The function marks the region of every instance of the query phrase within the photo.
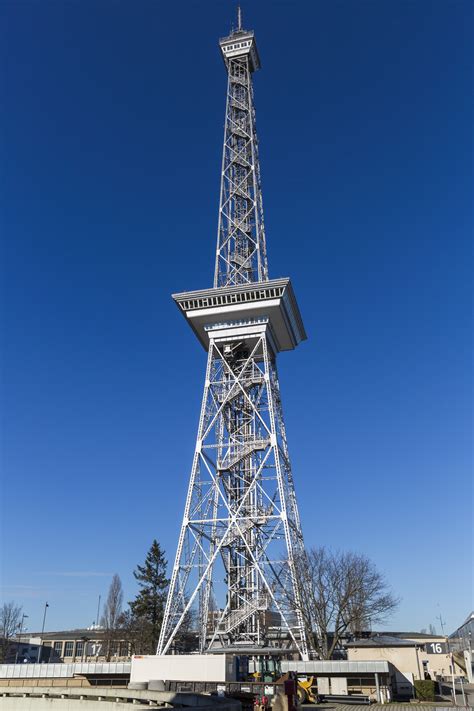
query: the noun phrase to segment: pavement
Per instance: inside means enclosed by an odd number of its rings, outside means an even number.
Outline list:
[[[404,711],[418,709],[421,711],[452,711],[457,708],[461,711],[466,708],[461,705],[461,700],[458,698],[458,705],[455,706],[447,702],[421,703],[417,702],[411,703],[393,702],[384,705],[380,704],[372,704],[368,705],[362,704],[337,704],[333,702],[327,702],[320,704],[303,704],[301,708],[309,710],[319,709],[322,711],[360,711],[365,708],[371,711]]]
[[[464,683],[461,686],[460,682],[455,682],[456,698],[456,703],[458,707],[463,708],[463,690],[465,700],[468,707],[474,708],[474,684]],[[444,681],[442,686],[443,690],[443,698],[451,700],[452,698],[452,687],[451,683]]]
[[[380,704],[363,705],[361,704],[350,704],[327,702],[320,704],[304,704],[300,707],[308,710],[313,709],[319,709],[322,711],[362,711],[362,708],[370,709],[370,711],[404,711],[416,709],[420,711],[452,711],[455,709],[474,709],[474,684],[463,683],[463,686],[466,705],[463,704],[463,699],[461,686],[459,682],[455,682],[456,694],[456,706],[452,704],[452,687],[447,682],[443,682],[443,700],[431,703],[429,702],[393,702],[384,705]]]

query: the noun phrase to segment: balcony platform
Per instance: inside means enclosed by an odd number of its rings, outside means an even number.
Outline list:
[[[233,327],[268,322],[277,351],[293,350],[299,343],[307,338],[301,316],[289,277],[261,282],[257,282],[230,287],[226,287],[173,294],[173,299],[189,323],[203,347],[208,350],[210,328],[220,326],[226,330]]]

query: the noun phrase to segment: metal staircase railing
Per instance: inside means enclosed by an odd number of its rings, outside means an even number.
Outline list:
[[[254,600],[247,602],[237,610],[231,611],[225,619],[221,623],[219,627],[219,632],[224,633],[228,633],[230,632],[248,619],[254,612],[268,610],[268,602],[266,594],[261,594]]]
[[[228,451],[225,457],[217,462],[217,468],[222,471],[227,471],[231,469],[243,459],[258,451],[263,451],[271,444],[269,439],[257,439],[244,444],[243,444],[241,448],[234,452],[232,456],[228,457],[229,452]]]
[[[235,526],[230,528],[223,537],[222,542],[222,547],[228,546],[232,544],[235,540],[243,536],[248,531],[254,527],[255,523],[254,518],[245,520],[239,521],[239,529]]]

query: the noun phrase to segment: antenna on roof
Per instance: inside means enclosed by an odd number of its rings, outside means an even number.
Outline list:
[[[240,5],[238,5],[237,10],[237,20],[238,28],[237,28],[239,31],[242,30],[242,16],[241,9]]]

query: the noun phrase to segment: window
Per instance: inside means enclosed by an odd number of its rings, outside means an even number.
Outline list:
[[[71,657],[73,656],[74,646],[74,641],[67,641],[65,644],[64,657]]]
[[[129,656],[129,646],[128,642],[124,642],[122,643],[121,644],[121,656],[125,657]]]
[[[76,649],[75,656],[78,657],[82,657],[84,649],[84,642],[80,641],[76,643]]]
[[[62,652],[63,642],[61,641],[56,641],[58,642],[54,642],[54,655],[58,657],[60,657],[62,656]]]

